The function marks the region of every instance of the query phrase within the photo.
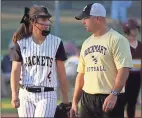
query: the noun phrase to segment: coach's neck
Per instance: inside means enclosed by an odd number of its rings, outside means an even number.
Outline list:
[[[109,29],[106,19],[107,18],[101,17],[98,25],[96,30],[93,32],[94,36],[95,37],[99,37],[103,35],[108,32],[110,28]],[[95,27],[95,26],[94,25],[94,27]]]
[[[94,37],[99,37],[105,34],[109,31],[109,27],[108,26],[104,26],[106,27],[103,27],[99,29],[95,32],[93,33],[94,35]]]

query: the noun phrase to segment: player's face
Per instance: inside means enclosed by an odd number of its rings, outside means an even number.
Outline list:
[[[136,39],[136,38],[138,35],[138,29],[136,27],[135,29],[131,29],[130,32],[129,39]]]
[[[41,30],[49,30],[49,28],[51,24],[51,22],[49,18],[45,17],[40,17],[38,18],[37,19],[37,20],[35,24],[33,25],[35,25]],[[40,13],[39,16],[43,16],[47,14],[44,13]]]
[[[82,20],[82,24],[83,23],[85,27],[88,32],[92,32],[92,33],[96,32],[97,29],[98,31],[99,26],[98,28],[99,23],[99,19],[98,21],[97,17],[89,16],[91,17],[87,17]]]

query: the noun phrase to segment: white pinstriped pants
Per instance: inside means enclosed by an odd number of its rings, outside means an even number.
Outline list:
[[[27,117],[25,118],[32,117],[42,117],[46,118],[50,117],[50,118],[52,117],[53,118],[55,113],[56,108],[57,98],[56,91],[50,92],[34,93],[29,92],[24,89],[20,89],[19,91],[20,107],[18,109],[18,113],[19,117]]]

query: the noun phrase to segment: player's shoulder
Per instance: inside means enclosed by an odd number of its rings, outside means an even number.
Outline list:
[[[23,38],[17,41],[17,44],[19,45],[28,44],[26,43],[27,41],[29,45],[31,38],[32,37],[26,37],[28,38]]]
[[[49,39],[60,42],[63,40],[61,38],[52,34],[49,34],[49,36],[47,36]]]

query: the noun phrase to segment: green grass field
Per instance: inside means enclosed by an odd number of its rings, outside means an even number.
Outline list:
[[[15,113],[16,111],[16,109],[13,109],[10,102],[11,102],[11,99],[9,98],[5,98],[1,99],[1,112],[3,113],[7,112],[8,113]]]

